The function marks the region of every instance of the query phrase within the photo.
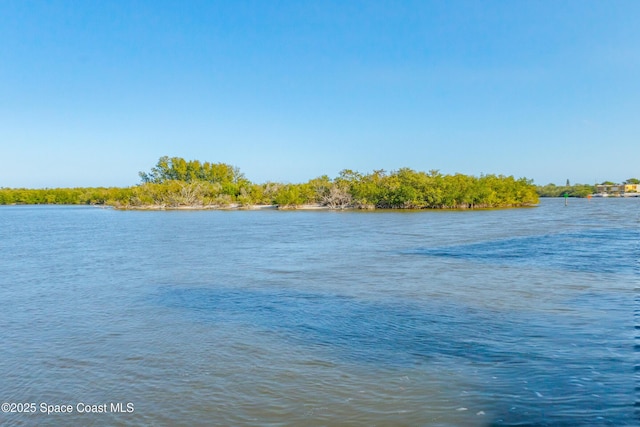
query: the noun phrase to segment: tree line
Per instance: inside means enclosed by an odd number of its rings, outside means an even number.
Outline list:
[[[542,186],[537,186],[536,191],[540,197],[562,197],[566,194],[569,197],[578,197],[582,198],[592,194],[596,193],[596,185],[617,185],[611,181],[605,181],[599,184],[594,185],[584,184],[577,184],[571,185],[568,179],[566,185],[562,186],[559,186],[552,183]],[[622,184],[640,184],[640,179],[634,178],[630,178],[622,182]]]
[[[325,175],[304,183],[290,184],[270,182],[259,184],[250,182],[238,168],[224,163],[214,163],[164,156],[147,172],[140,172],[141,184],[124,188],[15,189],[0,188],[0,204],[97,204],[128,208],[158,207],[173,208],[185,206],[200,207],[213,207],[265,205],[273,205],[282,208],[292,208],[307,204],[316,204],[335,209],[466,209],[528,206],[538,204],[538,191],[530,179],[499,175],[482,175],[478,177],[460,174],[447,175],[435,170],[424,172],[403,168],[389,172],[378,170],[364,174],[351,170],[344,170],[333,179]]]
[[[63,204],[116,205],[120,200],[125,200],[130,196],[132,188],[120,188],[114,187],[110,188],[99,187],[95,188],[57,188],[37,189],[15,188],[0,188],[0,205],[19,204]]]
[[[536,190],[540,197],[562,197],[566,194],[570,197],[577,197],[582,198],[594,193],[596,190],[594,185],[583,184],[579,184],[559,186],[552,183],[542,186],[537,186]]]

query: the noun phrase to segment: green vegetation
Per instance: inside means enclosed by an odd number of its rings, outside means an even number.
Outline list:
[[[570,185],[569,180],[567,180],[567,184],[564,186],[557,186],[551,183],[544,186],[537,186],[536,188],[537,194],[541,197],[562,197],[566,194],[570,197],[586,197],[592,194],[596,193],[596,185],[581,184]],[[640,184],[640,180],[636,178],[629,178],[622,183],[625,184]],[[611,186],[620,185],[622,184],[617,184],[611,181],[605,181],[597,185],[604,185]]]
[[[438,171],[420,172],[405,168],[390,172],[379,170],[366,174],[344,169],[334,180],[325,175],[300,184],[285,184],[275,183],[255,184],[246,179],[238,168],[222,163],[187,161],[178,157],[169,158],[165,156],[148,172],[140,172],[142,184],[127,188],[86,188],[33,190],[0,188],[0,204],[97,204],[110,205],[121,208],[169,208],[188,207],[217,208],[230,206],[247,207],[254,205],[273,205],[283,208],[293,208],[308,204],[315,204],[334,209],[354,208],[363,209],[465,209],[528,206],[539,203],[536,188],[529,179],[498,175],[484,175],[477,177],[460,174],[444,175]]]
[[[566,194],[570,197],[578,197],[582,198],[594,193],[595,193],[595,186],[586,184],[575,184],[571,186],[557,186],[554,184],[548,184],[544,186],[537,186],[536,191],[540,197],[562,197]]]
[[[22,188],[16,189],[0,188],[0,205],[15,204],[84,204],[107,205],[114,205],[119,201],[128,199],[132,193],[133,188],[64,188],[42,189],[26,189]]]

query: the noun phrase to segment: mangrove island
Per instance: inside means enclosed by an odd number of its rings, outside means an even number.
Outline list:
[[[139,172],[141,184],[124,188],[80,188],[24,189],[0,188],[0,204],[86,204],[110,206],[121,209],[249,209],[257,207],[271,207],[283,209],[294,209],[306,206],[330,209],[472,209],[535,206],[538,202],[539,195],[531,179],[491,174],[477,177],[457,173],[452,175],[441,174],[438,170],[422,172],[404,168],[389,172],[378,170],[365,174],[345,169],[334,179],[324,175],[304,183],[290,184],[270,182],[259,184],[250,182],[238,168],[224,163],[214,163],[163,156],[149,172]]]

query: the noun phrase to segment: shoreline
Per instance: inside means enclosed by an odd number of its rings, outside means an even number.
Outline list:
[[[147,210],[151,211],[164,210],[242,210],[332,210],[330,207],[317,204],[308,204],[296,206],[261,205],[251,205],[231,204],[226,206],[214,205],[205,206],[201,205],[190,205],[176,206],[154,205],[130,206],[110,206],[115,209],[120,210]],[[341,209],[333,209],[337,211]]]
[[[376,211],[469,211],[490,210],[515,209],[524,208],[534,208],[539,206],[539,204],[528,204],[509,206],[503,206],[485,207],[481,206],[471,207],[461,207],[453,208],[449,207],[435,208],[363,208],[355,207],[333,208],[325,205],[317,204],[309,204],[284,206],[272,205],[249,205],[232,204],[224,206],[214,205],[205,206],[199,205],[167,206],[161,205],[126,206],[104,205],[93,205],[101,207],[110,207],[117,210],[163,211],[203,211],[207,210],[234,211],[244,210],[249,211],[256,210],[305,211],[367,211],[371,212]]]

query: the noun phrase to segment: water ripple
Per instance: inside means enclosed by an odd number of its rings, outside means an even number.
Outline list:
[[[634,255],[634,244],[640,240],[640,231],[626,228],[613,228],[609,229],[584,230],[580,232],[539,235],[492,240],[475,243],[437,247],[426,247],[404,251],[405,254],[422,255],[436,257],[461,259],[500,265],[518,265],[532,267],[549,267],[580,272],[609,273],[633,273],[636,266]]]

